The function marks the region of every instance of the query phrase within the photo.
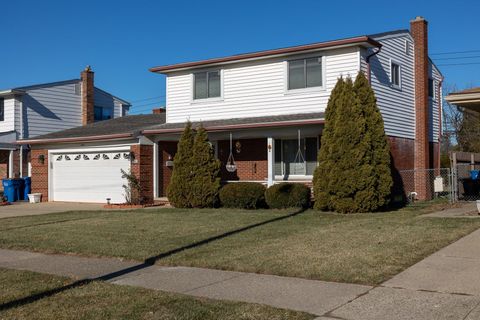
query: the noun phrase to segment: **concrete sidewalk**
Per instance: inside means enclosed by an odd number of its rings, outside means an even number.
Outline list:
[[[81,279],[102,277],[109,278],[109,282],[122,285],[128,285],[201,297],[266,304],[271,306],[307,312],[318,315],[322,315],[333,309],[350,301],[372,289],[372,287],[352,284],[345,284],[293,278],[197,268],[183,267],[170,267],[152,266],[107,258],[89,258],[60,255],[51,255],[21,251],[0,249],[0,267],[21,270],[26,270]]]
[[[480,279],[479,275],[480,261],[480,229],[418,263],[378,287],[350,284],[345,284],[295,278],[197,268],[152,266],[140,263],[122,261],[117,259],[89,258],[61,255],[53,255],[0,249],[0,267],[33,271],[72,277],[79,279],[100,277],[114,284],[135,286],[216,299],[260,303],[276,307],[308,312],[320,316],[318,319],[376,320],[394,319],[465,319],[469,320],[480,319]]]

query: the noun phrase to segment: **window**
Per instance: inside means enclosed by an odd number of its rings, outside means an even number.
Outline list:
[[[217,97],[221,97],[221,86],[220,71],[218,70],[216,71],[199,72],[194,74],[194,99],[204,99]]]
[[[307,88],[314,87],[322,87],[322,57],[313,57],[315,58],[310,58],[295,60],[288,61],[288,89],[290,90]]]
[[[391,79],[391,83],[393,87],[400,88],[401,86],[401,68],[399,64],[392,62],[391,63],[391,73],[390,75]]]
[[[4,104],[4,98],[1,98],[0,96],[0,121],[4,121],[4,115],[5,111]]]
[[[434,99],[435,97],[435,92],[434,83],[433,79],[429,78],[428,81],[428,94],[429,98],[430,98]]]
[[[297,157],[298,149],[298,139],[275,139],[275,159],[274,168],[276,176],[282,176],[286,180],[291,175],[305,175],[309,176],[312,175],[317,165],[318,141],[318,137],[308,137],[300,140],[300,149],[305,162],[301,165],[299,165]]]
[[[99,121],[108,120],[113,118],[113,112],[112,108],[103,107],[95,106],[94,109],[94,121]]]

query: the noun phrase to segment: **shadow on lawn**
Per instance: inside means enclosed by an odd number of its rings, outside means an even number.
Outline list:
[[[35,302],[42,299],[46,298],[65,291],[86,285],[94,281],[108,281],[116,278],[154,265],[156,261],[163,259],[186,250],[192,249],[248,230],[265,225],[293,217],[305,211],[305,209],[299,209],[293,213],[253,224],[218,235],[202,240],[174,249],[159,254],[145,259],[143,263],[127,268],[98,277],[89,279],[83,279],[72,283],[68,285],[52,289],[5,303],[0,305],[0,311],[6,310]]]

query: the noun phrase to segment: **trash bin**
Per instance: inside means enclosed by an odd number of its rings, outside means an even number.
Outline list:
[[[24,193],[23,195],[24,187],[24,183],[23,179],[19,178],[15,178],[17,179],[10,179],[13,181],[14,195],[14,201],[16,201],[23,200]]]
[[[471,179],[474,180],[478,180],[480,172],[480,170],[472,170],[470,171]]]
[[[14,202],[15,200],[15,192],[14,183],[12,179],[4,179],[3,178],[2,183],[4,190],[4,196],[6,197],[8,202]]]
[[[31,178],[29,177],[23,177],[24,185],[23,200],[29,200],[28,194],[32,193],[31,192]]]

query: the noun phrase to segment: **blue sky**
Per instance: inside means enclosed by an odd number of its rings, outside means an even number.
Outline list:
[[[11,0],[2,3],[0,23],[3,39],[0,51],[0,89],[77,78],[85,65],[92,65],[97,86],[134,103],[133,113],[148,112],[153,106],[164,105],[165,85],[164,77],[147,71],[152,66],[202,59],[361,35],[408,28],[410,19],[421,14],[429,21],[430,52],[438,64],[462,64],[456,65],[440,66],[447,83],[462,88],[480,84],[480,36],[479,1],[415,1],[405,0],[394,3],[390,1],[249,1],[181,1],[98,1],[37,1]],[[436,54],[470,51],[458,54]]]

